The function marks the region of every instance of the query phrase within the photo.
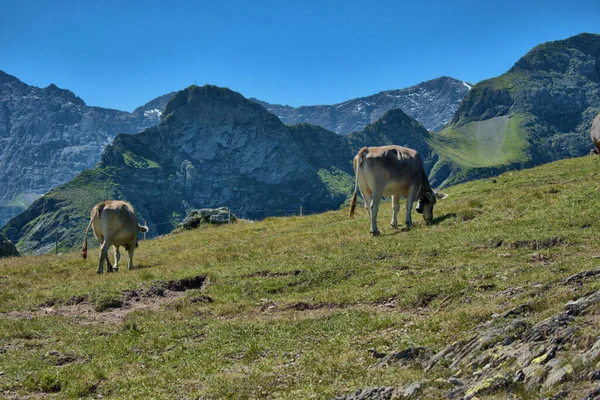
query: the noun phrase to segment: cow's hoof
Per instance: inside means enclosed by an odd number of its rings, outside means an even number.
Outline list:
[[[101,270],[97,271],[97,274],[103,274],[103,271],[99,271]]]
[[[390,226],[392,229],[396,230],[398,229],[398,225],[396,224],[391,223]]]
[[[369,232],[373,235],[371,236],[378,236],[380,235],[380,231],[378,230],[374,231]]]

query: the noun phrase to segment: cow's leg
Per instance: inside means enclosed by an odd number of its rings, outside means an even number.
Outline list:
[[[361,187],[361,192],[362,198],[363,196],[365,210],[366,210],[369,217],[371,217],[372,192],[368,189],[363,190]]]
[[[418,192],[418,187],[414,186],[410,186],[409,192],[407,196],[406,203],[406,228],[404,229],[409,230],[412,226],[412,220],[411,215],[413,204],[417,196]]]
[[[120,259],[120,254],[119,247],[117,246],[113,246],[114,248],[114,255],[115,263],[113,269],[116,273],[117,272],[119,267],[118,267]]]
[[[393,229],[398,229],[398,224],[397,217],[400,207],[399,203],[400,195],[398,194],[394,194],[396,195],[392,195],[392,206],[393,212],[392,219],[390,224]]]
[[[108,249],[110,248],[111,244],[109,239],[107,239],[101,244],[99,263],[99,268],[97,272],[98,274],[102,274],[104,271],[104,262],[106,261],[108,265],[107,266],[107,270],[112,270],[112,265],[111,265],[109,260],[108,259]]]
[[[373,236],[378,236],[380,233],[377,227],[376,218],[377,220],[378,211],[381,200],[382,194],[383,196],[383,191],[375,190],[373,193],[373,198],[371,204],[371,231],[370,231]]]
[[[127,248],[127,249],[129,257],[129,261],[128,268],[130,270],[132,270],[134,266],[133,263],[133,258],[135,246],[135,244],[131,245]]]

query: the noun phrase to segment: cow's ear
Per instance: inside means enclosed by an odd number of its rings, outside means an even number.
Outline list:
[[[449,196],[446,194],[445,194],[438,192],[434,192],[435,197],[440,200],[444,199]]]

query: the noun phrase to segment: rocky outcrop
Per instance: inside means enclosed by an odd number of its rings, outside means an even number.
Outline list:
[[[204,225],[220,225],[237,222],[236,216],[225,207],[220,207],[218,208],[207,208],[191,210],[183,221],[175,227],[175,232],[194,229]]]
[[[596,383],[600,380],[600,338],[586,339],[586,334],[600,327],[597,311],[600,304],[600,291],[587,294],[565,304],[564,309],[554,315],[535,323],[530,322],[529,318],[535,316],[535,310],[527,304],[519,305],[500,314],[478,327],[470,338],[450,344],[435,355],[423,347],[411,347],[388,355],[371,350],[373,357],[379,359],[372,368],[406,367],[421,368],[426,375],[450,374],[450,378],[427,379],[404,386],[377,387],[358,389],[353,393],[336,397],[336,399],[368,399],[385,400],[393,398],[418,398],[422,390],[425,398],[474,399],[483,396],[495,396],[502,399],[510,393],[520,393],[519,397],[534,398],[547,398],[548,393],[556,393],[556,398],[599,398],[600,390]],[[580,273],[575,280],[565,280],[564,284],[581,284],[580,279],[595,275],[595,271],[591,274]],[[589,385],[581,384],[575,389],[571,384],[589,381]],[[571,397],[565,397],[560,394],[571,393]]]
[[[1,232],[0,234],[0,258],[5,257],[18,256],[20,255],[13,243],[6,238]]]
[[[0,225],[29,206],[34,200],[54,187],[66,182],[85,169],[92,168],[98,162],[103,148],[119,133],[134,133],[158,123],[161,111],[172,94],[163,96],[138,109],[133,113],[87,106],[83,100],[71,92],[52,84],[45,88],[30,86],[12,76],[0,71],[0,187]]]
[[[423,82],[405,89],[384,91],[367,97],[354,99],[338,104],[294,107],[271,104],[253,99],[280,118],[285,124],[309,123],[340,134],[345,134],[362,130],[368,125],[373,123],[390,110],[401,109],[429,130],[438,131],[449,121],[457,110],[460,103],[472,85],[449,77],[441,77],[433,80]]]

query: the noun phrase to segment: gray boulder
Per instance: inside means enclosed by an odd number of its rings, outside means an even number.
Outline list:
[[[236,222],[237,221],[237,217],[229,211],[228,207],[220,207],[218,208],[211,208],[195,209],[191,210],[183,222],[176,226],[175,231],[189,230],[197,228],[202,225],[209,224],[218,225]]]

